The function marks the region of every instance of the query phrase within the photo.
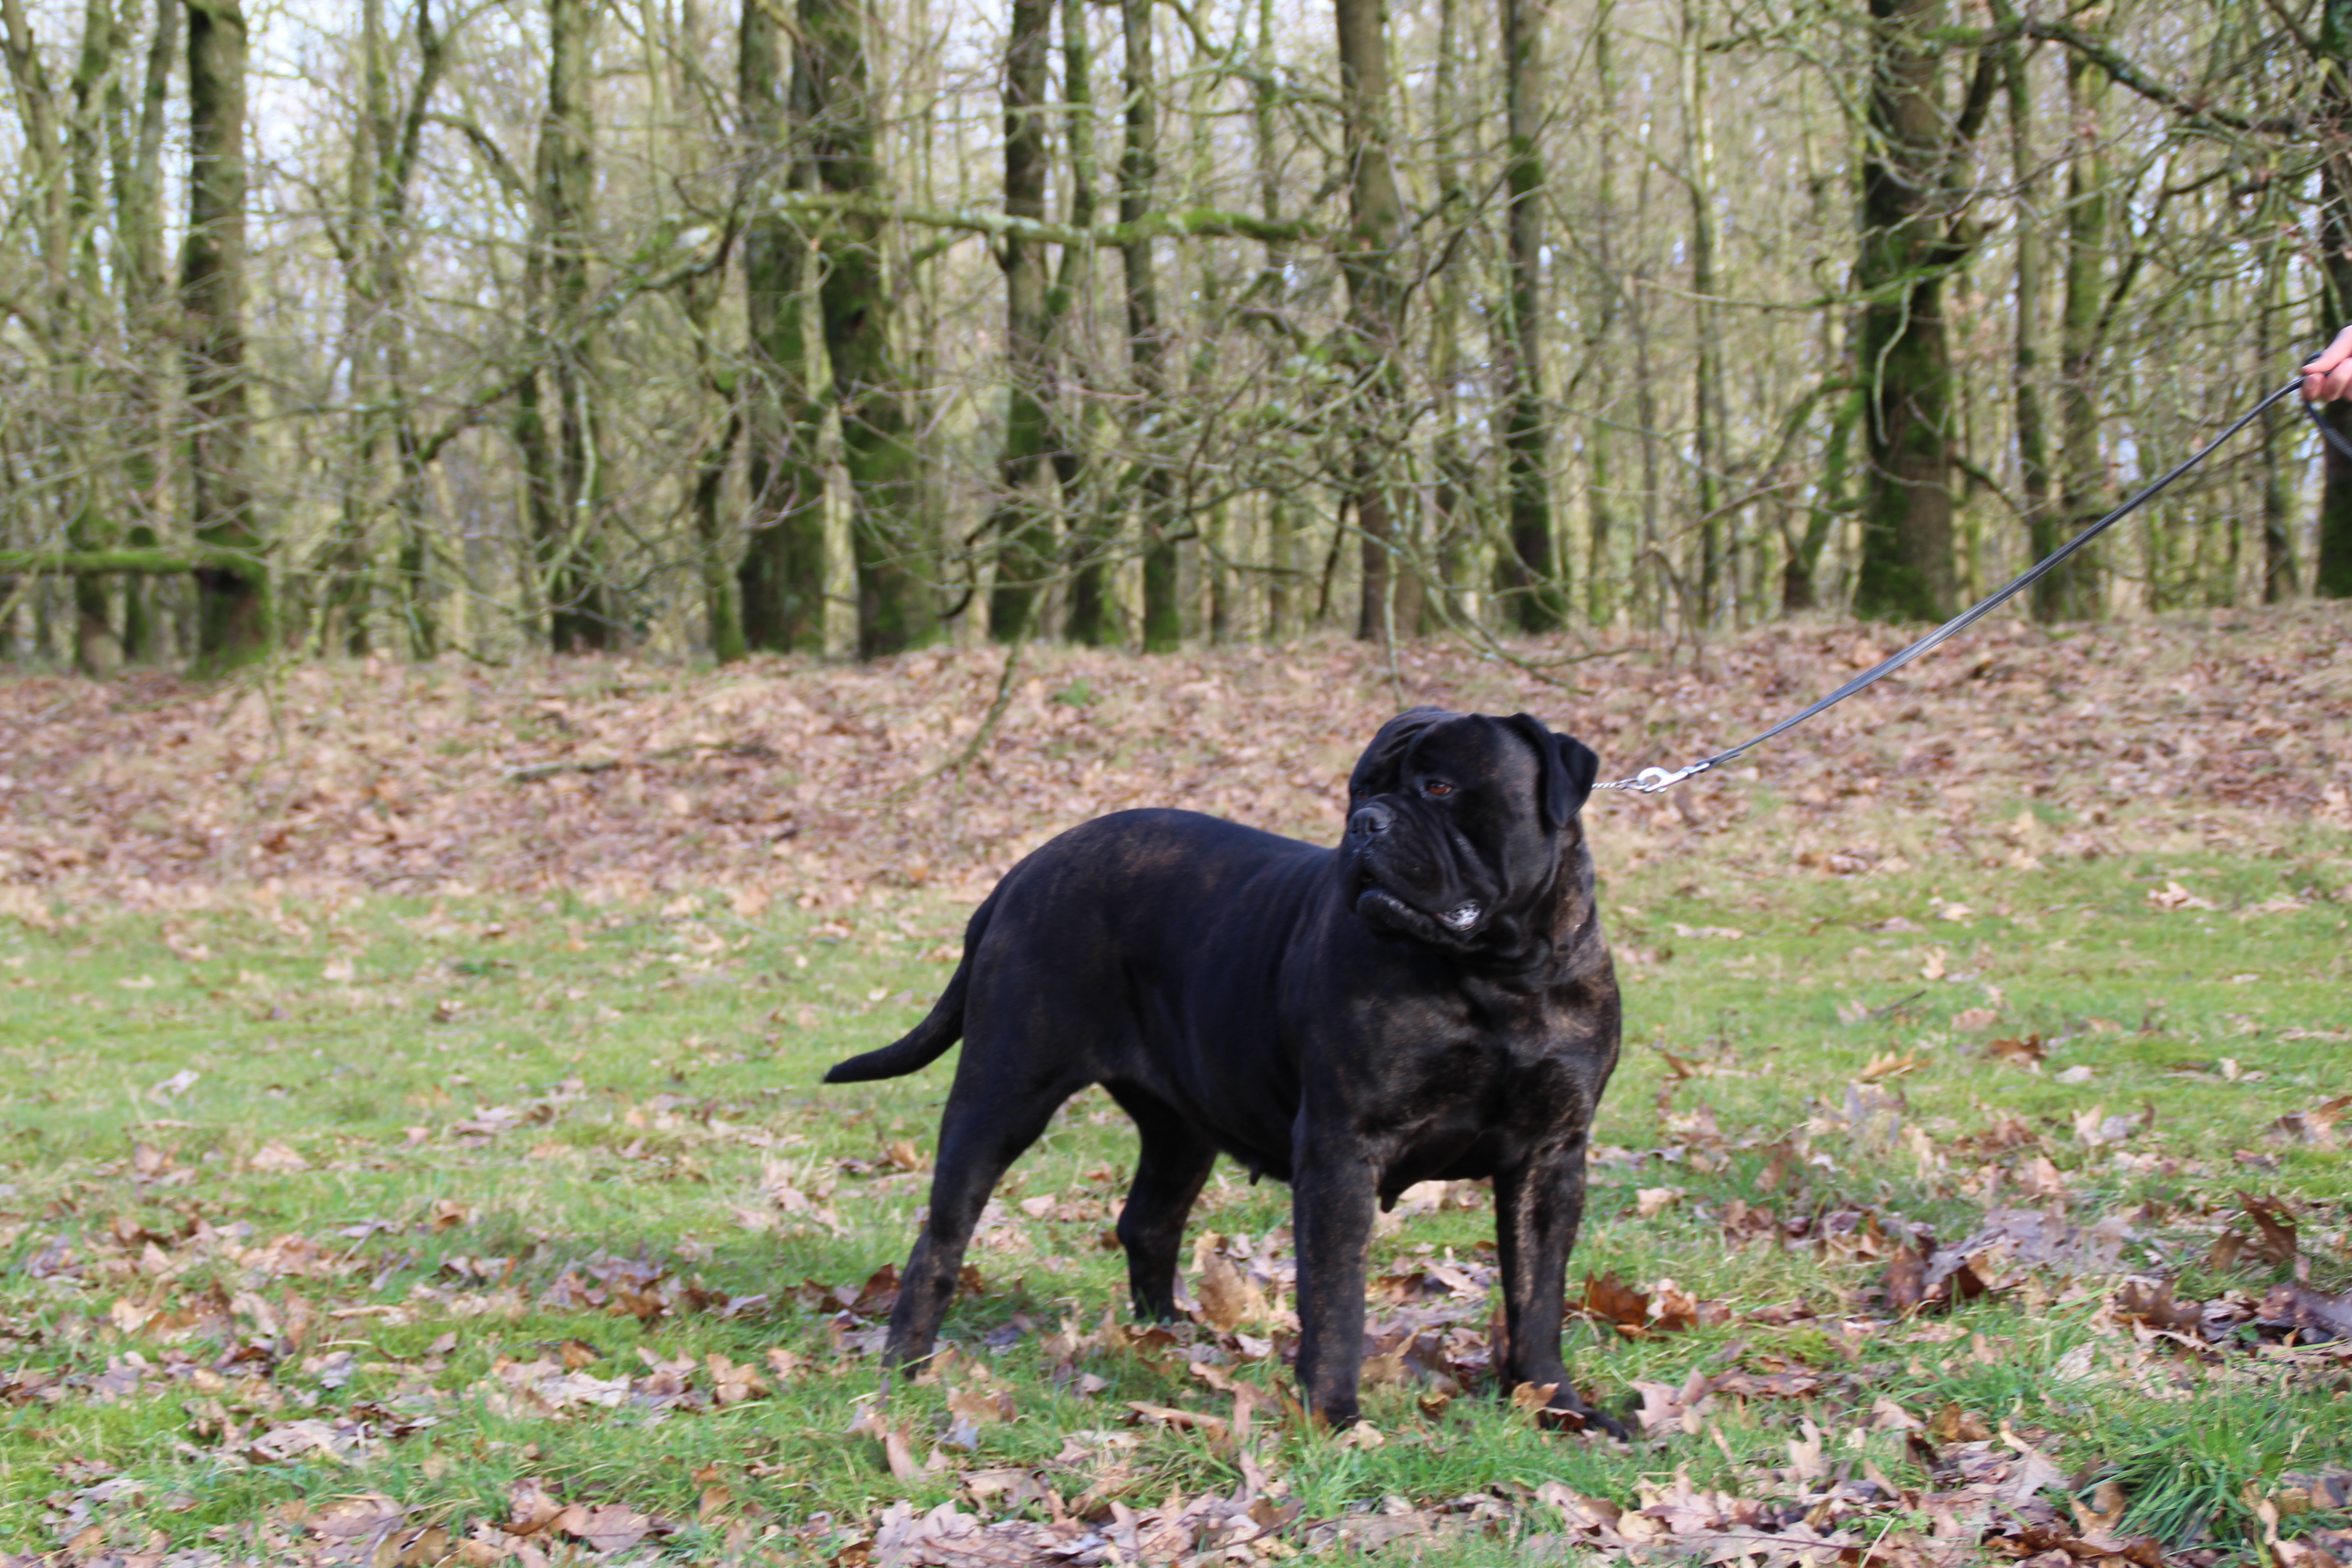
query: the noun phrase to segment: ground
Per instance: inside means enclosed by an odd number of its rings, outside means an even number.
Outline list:
[[[1626,1414],[1636,1445],[1540,1429],[1486,1374],[1491,1208],[1475,1184],[1416,1188],[1377,1238],[1367,1427],[1316,1432],[1288,1401],[1286,1194],[1222,1169],[1196,1215],[1182,1325],[1130,1324],[1109,1229],[1133,1142],[1107,1100],[1079,1100],[999,1191],[937,1365],[887,1393],[874,1352],[917,1214],[948,1065],[892,1083],[822,1089],[822,1069],[910,1026],[950,972],[963,916],[1005,866],[1058,827],[1127,804],[1188,805],[1330,842],[1347,764],[1382,716],[1417,701],[1538,714],[1594,743],[1612,775],[1742,738],[1883,652],[1883,631],[1823,624],[1667,649],[1563,649],[1543,668],[1428,648],[1395,659],[1338,641],[1148,660],[1066,650],[916,655],[874,666],[296,667],[218,688],[16,679],[0,694],[0,1550],[104,1563],[673,1560],[900,1564],[1378,1556],[1467,1564],[1596,1552],[1642,1561],[2302,1563],[2352,1555],[2352,1253],[2347,1237],[2352,810],[2352,616],[2314,608],[2049,633],[1991,626],[1743,764],[1654,800],[1601,795],[1587,809],[1627,999],[1627,1055],[1597,1126],[1590,1220],[1572,1268],[1571,1363],[1585,1394]]]

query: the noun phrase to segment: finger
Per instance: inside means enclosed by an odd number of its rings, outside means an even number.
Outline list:
[[[2305,396],[2312,401],[2326,401],[2340,397],[2352,389],[2352,326],[2348,326],[2337,333],[2326,349],[2305,366]]]

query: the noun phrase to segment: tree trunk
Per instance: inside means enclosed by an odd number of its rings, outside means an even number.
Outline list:
[[[1276,482],[1264,493],[1266,563],[1265,636],[1269,642],[1296,636],[1304,595],[1297,506],[1289,487]],[[1279,96],[1276,76],[1274,0],[1259,0],[1256,16],[1251,125],[1260,215],[1271,225],[1281,217],[1279,153],[1276,129]],[[1290,254],[1287,246],[1271,237],[1264,245],[1260,271],[1251,291],[1259,310],[1269,313],[1276,331],[1288,331]]]
[[[360,655],[368,652],[374,479],[383,433],[381,409],[384,301],[379,296],[377,268],[381,246],[380,161],[392,139],[388,47],[381,0],[361,0],[358,37],[360,100],[350,145],[343,227],[344,346],[352,408],[345,419],[343,464],[336,532],[322,563],[327,578],[318,628],[319,647]]]
[[[1707,100],[1706,42],[1700,0],[1684,0],[1680,55],[1689,163],[1685,174],[1691,207],[1691,255],[1696,350],[1693,390],[1694,456],[1699,552],[1698,596],[1704,624],[1721,619],[1727,592],[1737,597],[1736,577],[1729,566],[1724,504],[1725,374],[1720,319],[1714,300],[1718,286],[1716,272],[1718,236],[1715,211],[1714,152]]]
[[[187,229],[182,253],[181,289],[185,321],[184,371],[191,419],[187,444],[195,537],[202,545],[242,556],[240,563],[211,565],[194,574],[197,594],[196,672],[211,676],[268,658],[273,640],[273,606],[253,492],[244,326],[246,169],[244,142],[247,31],[237,0],[185,0],[189,27],[187,54],[190,112]]]
[[[1064,628],[1067,638],[1086,646],[1106,646],[1118,639],[1118,618],[1111,590],[1109,556],[1118,528],[1108,500],[1087,498],[1086,469],[1076,437],[1079,418],[1065,403],[1064,439],[1057,444],[1053,461],[1070,525],[1065,561],[1071,576]],[[1095,147],[1096,121],[1092,96],[1092,54],[1085,0],[1062,0],[1060,17],[1064,66],[1065,127],[1068,155],[1069,220],[1074,228],[1087,229],[1097,220],[1099,171]],[[1057,346],[1075,303],[1088,290],[1096,257],[1090,246],[1065,245],[1047,306]]]
[[[2059,521],[2052,505],[2052,472],[2048,431],[2042,398],[2041,313],[2044,282],[2041,215],[2037,207],[2039,161],[2032,141],[2033,113],[2026,52],[2014,38],[2002,47],[2002,70],[2011,135],[2011,169],[2014,190],[2013,407],[2028,552],[2034,562],[2048,556],[2061,542]],[[2048,621],[2059,615],[2047,577],[2034,586],[2032,600],[2035,619]],[[2012,16],[2006,0],[1996,0],[1995,22],[2007,26]]]
[[[1180,646],[1183,631],[1171,489],[1159,426],[1170,416],[1166,347],[1152,240],[1139,235],[1120,247],[1126,293],[1129,352],[1138,406],[1128,428],[1141,472],[1142,646],[1146,653],[1172,651]],[[1151,211],[1159,180],[1157,84],[1153,53],[1151,0],[1120,0],[1124,57],[1124,137],[1119,175],[1118,207],[1122,224],[1136,225]]]
[[[1861,513],[1863,535],[1853,601],[1855,614],[1869,618],[1936,621],[1948,616],[1953,603],[1952,500],[1948,484],[1952,393],[1948,346],[1942,312],[1945,268],[1950,261],[1937,209],[1946,124],[1939,52],[1931,34],[1944,21],[1944,0],[1871,0],[1869,128],[1863,175],[1861,253],[1855,280],[1864,297],[1856,358],[1867,388],[1867,473]]]
[[[1419,596],[1421,612],[1410,626],[1400,617],[1398,629],[1410,635],[1448,623],[1460,609],[1456,601],[1465,555],[1472,540],[1471,464],[1462,447],[1458,384],[1463,376],[1462,323],[1468,306],[1468,267],[1457,253],[1433,278],[1429,326],[1433,434],[1431,459],[1434,472],[1428,518],[1429,548],[1414,561],[1415,571],[1426,579]],[[1465,185],[1456,142],[1457,124],[1462,115],[1460,0],[1440,0],[1437,57],[1433,94],[1433,152],[1440,221],[1447,232],[1474,221],[1472,204]]]
[[[2111,84],[2105,71],[2078,53],[2069,53],[2066,65],[2072,127],[2077,142],[2068,169],[2068,205],[2060,397],[2063,538],[2071,537],[2105,512],[2109,492],[2102,447],[2097,384],[2106,282],[2106,252],[2110,230],[2108,188],[2111,173],[2105,145],[2105,125]],[[2095,619],[2105,611],[2105,581],[2100,545],[2095,544],[2066,561],[2036,585],[2037,609],[2043,619]]]
[[[999,539],[995,582],[990,603],[990,630],[999,641],[1016,641],[1031,630],[1036,599],[1050,571],[1051,518],[1039,489],[1051,436],[1048,408],[1051,377],[1045,245],[1023,235],[1008,235],[997,246],[1006,289],[1005,369],[1010,381],[1004,442],[999,465],[1000,495],[990,531]],[[1047,149],[1045,110],[1052,0],[1013,0],[1004,68],[1003,212],[1010,217],[1042,220],[1046,216]]]
[[[1397,358],[1404,299],[1393,269],[1403,215],[1391,160],[1391,103],[1382,0],[1335,0],[1335,19],[1340,70],[1344,153],[1349,189],[1349,227],[1338,259],[1349,294],[1349,353],[1359,368],[1359,390],[1351,424],[1351,492],[1362,549],[1362,576],[1357,634],[1360,638],[1384,638],[1391,633],[1390,574],[1394,529],[1392,458],[1400,374]],[[1540,451],[1540,401],[1529,405],[1531,365],[1518,368],[1509,425],[1520,454]],[[1538,416],[1530,431],[1520,430],[1521,416],[1532,405]]]
[[[2284,450],[2284,433],[2296,416],[2274,406],[2265,413],[2261,429],[2261,499],[2263,527],[2263,558],[2262,603],[2273,605],[2292,598],[2296,591],[2296,572],[2289,506],[2289,490]],[[2262,307],[2257,312],[2256,364],[2266,369],[2277,362],[2288,309],[2287,288],[2292,252],[2288,244],[2273,241],[2264,267]]]
[[[1589,532],[1585,572],[1587,617],[1595,626],[1610,625],[1617,611],[1619,584],[1612,559],[1615,510],[1613,455],[1615,432],[1608,414],[1611,399],[1605,387],[1597,387],[1589,401],[1595,412],[1586,424],[1584,437]],[[1614,261],[1614,230],[1618,223],[1613,159],[1605,154],[1594,160],[1595,196],[1593,231],[1588,242],[1592,259],[1585,348],[1596,366],[1617,323],[1621,281]],[[1600,113],[1605,123],[1615,121],[1622,92],[1612,31],[1613,0],[1605,0],[1596,10],[1590,35]]]
[[[177,58],[181,23],[178,0],[158,0],[136,108],[125,89],[110,117],[114,126],[114,220],[121,260],[118,269],[129,366],[125,378],[128,445],[123,466],[134,521],[125,538],[133,544],[153,545],[167,507],[165,493],[173,445],[167,413],[170,353],[176,330],[163,255],[162,150],[167,121],[169,82]],[[163,657],[162,625],[151,609],[149,584],[134,575],[124,580],[123,650],[126,660],[142,664]],[[117,73],[116,83],[127,83],[128,73]]]
[[[1549,460],[1550,414],[1542,390],[1543,306],[1541,278],[1547,173],[1538,132],[1543,116],[1540,13],[1535,0],[1500,0],[1501,50],[1505,75],[1507,222],[1508,331],[1501,357],[1504,479],[1510,552],[1505,565],[1510,619],[1525,633],[1555,631],[1565,623],[1568,593],[1554,549]]]
[[[736,573],[743,640],[750,650],[820,652],[824,648],[826,549],[824,471],[817,459],[819,370],[805,326],[805,236],[761,197],[772,189],[806,190],[812,172],[793,141],[803,132],[814,86],[789,71],[771,0],[741,0],[737,65],[743,156],[756,191],[743,237],[748,374],[743,389],[747,434],[748,539]]]
[[[1844,515],[1853,429],[1864,416],[1867,399],[1859,386],[1841,396],[1830,420],[1822,465],[1803,535],[1790,542],[1782,565],[1781,606],[1784,615],[1801,614],[1822,606],[1818,577],[1820,557],[1838,520]]]
[[[539,132],[537,235],[527,262],[526,292],[536,325],[533,336],[546,368],[527,377],[519,389],[516,436],[523,453],[530,521],[551,649],[560,654],[601,651],[613,645],[615,621],[602,572],[601,519],[603,467],[595,413],[592,331],[586,319],[594,166],[588,89],[596,0],[548,0],[548,96]]]
[[[884,259],[884,220],[869,209],[837,213],[822,233],[817,301],[842,432],[843,464],[852,492],[851,540],[858,596],[858,655],[869,658],[901,651],[929,639],[936,627],[922,574],[927,547],[917,455],[908,441],[908,402],[890,342],[894,300]],[[877,199],[884,194],[877,147],[882,109],[869,76],[863,0],[799,0],[799,68],[813,86],[810,151],[817,188],[828,194]]]
[[[2322,342],[2352,317],[2352,155],[2337,134],[2322,163],[2321,255],[2326,311],[2314,337]],[[2352,597],[2352,460],[2323,441],[2323,480],[2313,582],[2314,594],[2326,598]],[[2340,128],[2352,114],[2352,0],[2323,0],[2318,42],[2324,100],[2330,121]],[[2337,401],[2323,416],[2338,434],[2352,440],[2352,401]]]

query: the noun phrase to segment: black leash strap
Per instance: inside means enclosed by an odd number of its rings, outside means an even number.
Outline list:
[[[1822,699],[1743,742],[1675,771],[1652,766],[1627,779],[1597,783],[1593,788],[1653,794],[1721,766],[1854,695],[1940,646],[2076,554],[2104,531],[2170,486],[2274,405],[2301,389],[2305,377],[2299,373],[2188,458],[2156,479],[2048,556],[1971,607]],[[2303,407],[2327,443],[2347,460],[2352,460],[2352,445],[2328,425],[2315,404],[2305,402]]]

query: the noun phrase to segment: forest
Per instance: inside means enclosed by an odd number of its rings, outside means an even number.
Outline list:
[[[276,652],[509,659],[526,650],[883,655],[929,643],[1046,638],[1147,651],[1331,631],[1377,641],[1702,634],[1820,609],[1898,622],[1937,618],[2054,546],[2271,390],[2352,310],[2346,0],[2023,5],[2021,0],[1436,0],[1393,11],[1378,1],[971,0],[370,0],[316,8],[260,0],[0,0],[9,84],[0,156],[0,643],[21,668],[234,667]],[[2035,591],[2031,613],[2050,622],[2352,594],[2352,476],[2289,405]]]

